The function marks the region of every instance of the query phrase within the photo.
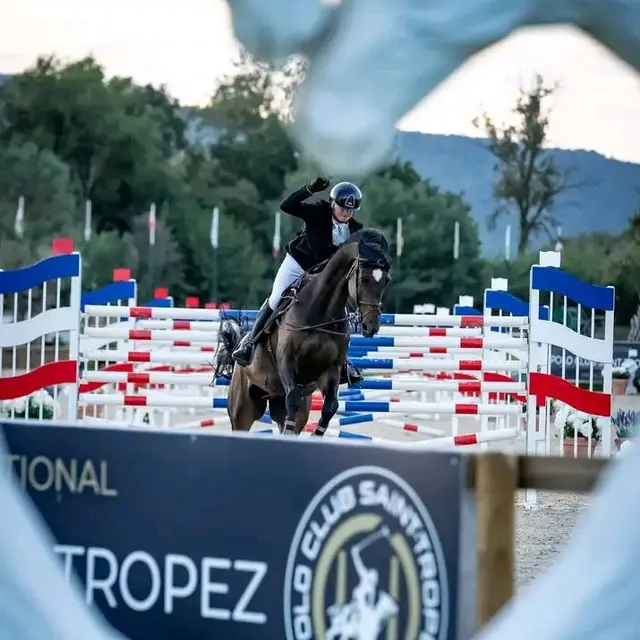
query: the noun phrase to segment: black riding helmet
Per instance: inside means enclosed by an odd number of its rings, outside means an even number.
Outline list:
[[[335,201],[337,205],[351,211],[356,212],[360,209],[361,202],[363,197],[362,193],[356,185],[349,182],[340,182],[333,187],[330,193],[330,197],[331,201]]]

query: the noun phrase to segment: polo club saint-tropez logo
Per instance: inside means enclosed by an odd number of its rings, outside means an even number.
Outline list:
[[[445,640],[447,632],[448,612],[448,587],[443,552],[436,529],[425,506],[412,488],[394,472],[375,466],[362,466],[341,473],[328,482],[315,496],[304,513],[295,532],[286,565],[284,595],[284,614],[286,638],[291,640]]]

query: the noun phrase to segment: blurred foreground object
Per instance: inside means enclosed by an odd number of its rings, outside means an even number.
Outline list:
[[[636,69],[640,68],[640,2],[636,0],[601,0],[597,3],[578,0],[432,0],[345,0],[341,2],[314,0],[228,0],[235,36],[252,55],[261,60],[279,63],[292,54],[305,54],[310,62],[307,78],[296,94],[294,133],[303,153],[308,155],[327,173],[346,173],[355,176],[367,173],[386,160],[393,147],[396,123],[471,56],[506,37],[518,28],[539,25],[573,24],[595,38]]]
[[[108,627],[98,614],[93,614],[85,604],[74,581],[70,584],[65,580],[62,564],[54,555],[53,548],[55,543],[36,510],[25,495],[9,478],[5,464],[0,475],[0,638],[8,640],[126,640]],[[0,431],[0,458],[5,462],[8,458],[3,437]]]
[[[640,570],[640,447],[635,444],[625,448],[624,453],[610,464],[597,489],[592,503],[578,523],[563,552],[556,562],[500,612],[473,640],[636,640],[640,635],[640,581],[637,576]]]

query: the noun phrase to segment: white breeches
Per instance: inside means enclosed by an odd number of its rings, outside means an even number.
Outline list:
[[[304,273],[303,269],[291,255],[287,253],[282,263],[279,268],[274,280],[272,290],[268,302],[270,309],[274,311],[284,290]]]

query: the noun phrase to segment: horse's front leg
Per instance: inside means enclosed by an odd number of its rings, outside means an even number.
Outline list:
[[[321,410],[321,415],[313,435],[316,436],[323,436],[328,428],[330,421],[336,413],[339,406],[338,393],[340,377],[340,368],[337,368],[327,375],[327,380],[323,395],[324,395],[323,404]]]
[[[296,435],[296,417],[304,402],[304,396],[297,384],[295,372],[295,364],[287,358],[279,368],[279,374],[285,393],[285,405],[286,409],[283,435]]]

